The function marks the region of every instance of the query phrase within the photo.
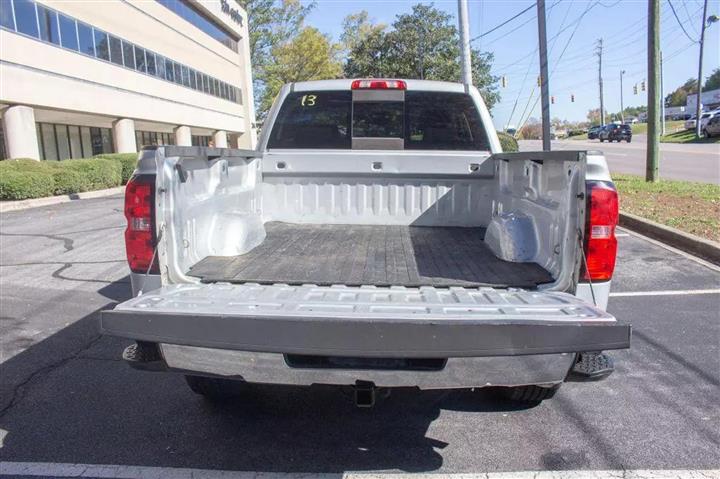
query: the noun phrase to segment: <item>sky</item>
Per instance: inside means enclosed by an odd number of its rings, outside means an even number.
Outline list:
[[[604,100],[606,111],[620,111],[620,71],[625,70],[622,92],[625,107],[647,104],[646,92],[640,91],[640,85],[647,75],[647,18],[648,2],[644,0],[546,0],[550,95],[555,97],[555,104],[551,105],[551,117],[572,121],[586,120],[588,110],[599,107],[598,58],[594,53],[596,41],[602,37],[604,46],[603,65]],[[519,126],[526,117],[540,117],[539,90],[536,86],[539,72],[537,21],[536,10],[532,9],[503,27],[474,41],[472,46],[494,54],[493,74],[506,77],[507,86],[499,89],[503,100],[491,110],[496,128]],[[661,0],[661,45],[664,61],[664,96],[690,78],[697,77],[699,48],[698,42],[702,13],[702,0],[670,0],[687,34],[673,14],[668,0]],[[415,0],[315,0],[316,7],[305,22],[338,41],[342,30],[342,20],[348,14],[366,9],[373,21],[390,25],[397,15],[409,12]],[[533,0],[469,0],[470,39],[478,37],[533,4]],[[720,21],[706,28],[703,68],[703,78],[720,66]],[[457,0],[437,0],[433,2],[423,1],[451,14],[457,26]],[[720,0],[710,0],[707,13],[720,16]],[[635,83],[638,87],[638,95],[632,94]]]

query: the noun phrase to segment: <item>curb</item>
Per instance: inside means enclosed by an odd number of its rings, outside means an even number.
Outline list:
[[[85,199],[89,199],[105,197],[124,193],[125,186],[114,188],[56,196],[31,199],[15,201],[0,201],[0,213],[15,211],[39,207],[52,205]]]
[[[699,257],[720,266],[720,243],[705,239],[677,229],[657,223],[642,217],[623,212],[620,212],[620,226],[624,227],[674,247],[683,251]]]

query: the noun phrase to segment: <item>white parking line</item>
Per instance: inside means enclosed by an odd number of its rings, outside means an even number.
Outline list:
[[[610,297],[623,297],[646,296],[671,296],[694,295],[716,294],[720,294],[720,289],[699,289],[697,290],[670,290],[629,292],[620,292],[610,293]]]
[[[210,479],[246,478],[251,479],[287,479],[312,477],[353,479],[390,478],[394,479],[415,478],[438,479],[442,478],[455,479],[472,479],[476,478],[493,479],[599,479],[613,478],[634,479],[705,479],[720,478],[720,469],[704,470],[611,470],[593,471],[579,470],[557,471],[534,471],[486,473],[453,473],[449,474],[435,473],[414,474],[398,473],[356,473],[352,472],[340,473],[280,473],[241,471],[228,471],[201,469],[106,465],[53,463],[13,462],[0,462],[0,475],[7,475],[32,477],[36,476],[125,479],[144,479],[148,478],[179,479],[201,478]]]

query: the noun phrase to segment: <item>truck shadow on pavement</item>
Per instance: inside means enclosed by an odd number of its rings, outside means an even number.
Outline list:
[[[131,369],[120,359],[123,348],[131,342],[98,335],[99,309],[3,362],[0,410],[0,441],[3,461],[115,464],[265,471],[321,471],[342,473],[351,470],[397,469],[410,472],[436,470],[444,464],[440,451],[449,444],[433,438],[428,429],[443,409],[486,413],[519,410],[485,391],[426,391],[399,389],[380,399],[374,409],[356,409],[349,390],[324,386],[302,387],[256,386],[251,394],[232,402],[211,404],[190,391],[181,375],[142,372]],[[123,280],[105,286],[99,292],[113,301],[102,310],[128,298],[127,281]]]

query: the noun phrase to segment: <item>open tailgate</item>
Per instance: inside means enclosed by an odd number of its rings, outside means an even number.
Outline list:
[[[215,283],[166,286],[120,304],[115,309],[101,312],[101,333],[152,342],[257,352],[366,357],[462,357],[503,356],[594,351],[629,348],[631,326],[618,324],[613,316],[567,293],[461,288],[396,288],[329,286],[330,287]]]

